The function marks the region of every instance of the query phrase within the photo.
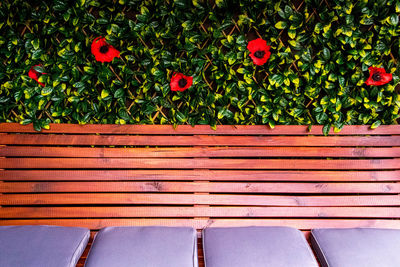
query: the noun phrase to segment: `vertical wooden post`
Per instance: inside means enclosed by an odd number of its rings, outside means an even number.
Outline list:
[[[2,191],[4,181],[2,180],[3,178],[3,173],[4,169],[0,169],[0,198],[3,194],[3,189]],[[5,135],[4,133],[0,133],[0,139]],[[4,145],[0,145],[0,150],[6,146]],[[0,157],[0,161],[2,159],[5,159],[5,157]],[[0,208],[2,208],[2,204],[0,200]]]
[[[199,183],[208,183],[211,181],[207,180],[194,180],[194,182]],[[209,192],[194,192],[195,195],[209,195]],[[195,204],[194,207],[209,207],[210,205],[199,204]],[[195,219],[209,219],[209,217],[205,216],[201,216],[199,217],[195,217]],[[193,169],[196,171],[200,171],[201,172],[209,170],[207,169]],[[208,159],[208,157],[202,157],[200,158],[193,158],[196,159]],[[207,146],[206,148],[204,145],[205,151],[207,151]],[[203,147],[203,146],[201,147],[202,149]]]
[[[197,243],[198,248],[198,252],[199,262],[203,262],[205,261],[200,259],[203,257],[203,254],[201,253],[203,249],[201,237],[201,232],[198,231],[198,245]],[[194,220],[198,219],[199,220],[204,220],[208,222],[210,219],[211,218],[206,216],[203,216],[199,217],[194,217]],[[196,204],[192,206],[194,207],[195,210],[198,207],[210,207],[210,205],[200,204]],[[194,192],[195,195],[208,195],[211,193],[207,192]],[[201,183],[208,183],[211,181],[207,180],[194,180],[194,182]],[[206,171],[209,169],[194,169],[200,171],[200,174],[202,171]],[[207,151],[207,147],[205,146],[204,145],[205,151]],[[209,159],[203,157],[201,159]],[[201,158],[193,158],[195,159],[199,159]]]

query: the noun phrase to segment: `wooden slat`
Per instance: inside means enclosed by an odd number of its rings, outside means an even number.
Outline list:
[[[23,146],[4,146],[0,148],[0,156],[15,157],[58,157],[75,158],[118,157],[134,158],[149,157],[244,157],[338,157],[400,157],[400,147],[299,147],[177,147],[137,148],[115,148],[93,147],[45,147]]]
[[[170,194],[164,193],[160,194],[146,193],[63,193],[51,194],[43,193],[41,194],[5,194],[0,197],[0,204],[5,206],[8,205],[81,205],[104,204],[112,205],[119,204],[131,204],[174,205],[192,205],[196,204],[215,205],[231,205],[272,206],[371,206],[400,206],[400,195],[368,195],[324,196],[296,196],[274,195],[246,195],[212,194],[207,195],[191,194]]]
[[[93,168],[106,169],[134,169],[139,168],[143,169],[147,168],[162,169],[259,169],[291,169],[295,170],[302,169],[339,170],[344,170],[348,169],[353,170],[392,169],[400,169],[400,158],[394,159],[374,159],[356,160],[352,159],[344,160],[304,159],[288,159],[284,160],[278,159],[217,159],[199,158],[195,159],[179,158],[88,158],[84,160],[77,158],[6,158],[0,160],[0,168],[9,169],[9,168],[22,169],[43,169],[52,168],[75,169],[89,169]]]
[[[207,183],[201,182],[154,182],[149,182],[10,182],[0,184],[0,191],[6,193],[22,193],[33,192],[37,193],[50,192],[214,192],[229,193],[233,192],[238,193],[315,193],[319,194],[324,193],[388,193],[400,193],[400,183],[288,183],[270,182],[266,183],[244,182],[211,182]]]
[[[6,170],[0,172],[0,177],[5,181],[44,181],[48,180],[65,181],[96,181],[150,180],[154,181],[167,180],[201,180],[224,181],[400,181],[400,171],[299,171],[271,170],[267,171],[251,170]]]
[[[231,217],[240,217],[249,218],[254,217],[277,218],[303,217],[312,218],[332,218],[337,217],[360,218],[400,218],[400,207],[383,207],[379,208],[375,207],[151,207],[147,206],[145,207],[43,207],[14,207],[10,208],[6,207],[0,209],[0,218],[7,218],[105,218],[137,218],[144,217],[151,218],[184,217],[213,217],[218,218]]]
[[[196,229],[202,229],[206,227],[230,227],[253,226],[283,226],[294,227],[303,230],[307,230],[317,228],[338,228],[361,227],[391,228],[396,229],[400,229],[400,220],[384,219],[296,219],[242,219],[244,218],[236,219],[165,219],[161,218],[157,219],[141,219],[137,218],[133,219],[80,219],[39,219],[17,220],[0,220],[0,225],[57,225],[75,227],[85,227],[91,229],[99,229],[104,227],[117,226],[181,226],[192,227]]]
[[[27,145],[107,145],[150,146],[251,146],[314,146],[376,146],[380,147],[391,146],[400,146],[400,138],[397,136],[299,136],[236,136],[233,138],[230,136],[214,136],[204,135],[182,136],[163,136],[159,135],[155,136],[126,136],[104,135],[59,135],[37,134],[6,134],[0,138],[0,144]]]
[[[166,134],[170,135],[189,134],[193,134],[194,131],[197,134],[217,134],[234,135],[238,134],[255,135],[323,135],[322,130],[322,126],[316,125],[311,127],[311,131],[308,131],[308,126],[286,125],[278,125],[273,129],[264,125],[237,125],[233,126],[227,125],[218,125],[216,130],[211,129],[209,125],[197,125],[194,127],[187,125],[180,125],[174,128],[170,125],[125,125],[103,124],[80,125],[74,124],[50,124],[50,130],[42,130],[42,132],[51,133],[90,133],[113,134]],[[340,135],[383,135],[400,134],[400,125],[383,125],[375,129],[370,129],[370,125],[353,125],[351,126],[346,126],[338,133],[334,133],[332,129],[329,134]],[[17,123],[0,123],[0,132],[16,132],[35,133],[32,124],[23,126]]]

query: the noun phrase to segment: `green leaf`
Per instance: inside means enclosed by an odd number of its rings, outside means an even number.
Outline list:
[[[178,120],[179,121],[183,123],[187,121],[187,117],[181,112],[180,111],[176,111],[176,117]]]
[[[329,135],[329,133],[331,126],[329,125],[324,125],[323,128],[323,133],[325,136]]]
[[[101,93],[101,98],[103,99],[107,97],[108,95],[109,97],[109,91],[108,91],[104,89],[103,89]]]
[[[114,98],[122,98],[125,94],[124,90],[121,88],[117,90],[116,90],[114,94]]]
[[[392,14],[390,17],[390,23],[394,26],[396,26],[399,22],[399,16],[396,14]]]
[[[38,50],[40,46],[39,47],[40,42],[39,39],[34,39],[36,40],[32,40],[31,42],[35,50]]]
[[[244,45],[246,42],[245,36],[243,35],[241,35],[236,38],[236,43],[239,45]]]
[[[292,39],[294,39],[296,36],[296,31],[294,30],[288,30],[288,36]]]
[[[222,7],[224,3],[224,0],[216,0],[215,2],[218,7]]]
[[[43,67],[39,65],[33,67],[35,71],[37,71],[39,73],[44,73],[45,71]]]
[[[284,21],[280,21],[275,24],[275,28],[280,29],[285,29],[287,27],[287,23]]]
[[[32,123],[32,120],[30,119],[22,119],[24,120],[20,121],[20,124],[25,125]]]
[[[374,129],[380,126],[381,125],[381,121],[379,120],[376,121],[372,124],[370,128],[373,129]]]
[[[237,73],[244,74],[245,71],[244,68],[239,68],[238,70],[237,68]]]
[[[46,96],[52,93],[54,88],[50,86],[45,86],[47,87],[42,88],[41,93],[41,95]]]
[[[329,60],[330,58],[330,50],[328,48],[324,47],[322,51],[323,58],[326,60]]]

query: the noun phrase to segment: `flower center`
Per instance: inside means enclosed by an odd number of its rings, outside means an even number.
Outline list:
[[[178,85],[182,88],[186,86],[187,84],[187,83],[186,79],[182,78],[178,81]]]
[[[254,54],[255,57],[258,58],[263,58],[265,54],[265,51],[259,50],[260,51],[256,51]]]
[[[380,81],[381,79],[381,74],[378,72],[377,72],[372,75],[372,79],[375,81]]]
[[[108,52],[109,48],[108,45],[104,45],[100,47],[100,52],[104,54]]]

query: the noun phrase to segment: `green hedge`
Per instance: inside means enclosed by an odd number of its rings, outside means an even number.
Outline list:
[[[66,1],[21,1],[3,0],[0,4],[0,122],[33,123],[36,129],[45,128],[52,122],[84,123],[177,124],[208,124],[214,127],[219,124],[268,124],[272,127],[279,124],[320,124],[333,126],[339,131],[345,124],[394,124],[399,117],[400,95],[395,86],[399,84],[400,36],[400,0],[393,1],[379,0],[372,1],[318,0],[295,1],[253,0],[231,1],[227,0],[207,1],[164,0]],[[121,52],[121,58],[109,63],[96,62],[89,47],[97,36],[105,36],[108,42]],[[246,48],[248,41],[261,37],[271,46],[272,56],[264,66],[254,66]],[[369,66],[381,66],[394,75],[390,84],[378,87],[365,85]],[[193,76],[193,86],[184,92],[170,92],[169,81],[174,71]],[[40,78],[47,86],[42,87],[28,77],[29,68],[40,63],[47,74]]]

